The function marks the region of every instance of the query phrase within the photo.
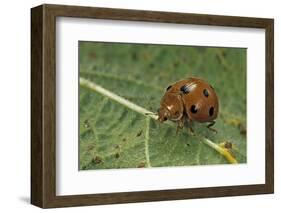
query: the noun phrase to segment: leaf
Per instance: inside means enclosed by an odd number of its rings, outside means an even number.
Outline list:
[[[171,83],[189,76],[199,76],[211,83],[217,92],[220,99],[220,112],[215,127],[218,131],[217,135],[205,128],[206,124],[195,123],[193,127],[198,137],[191,136],[185,129],[176,134],[176,124],[168,125],[160,124],[152,119],[123,105],[80,84],[80,106],[79,110],[80,120],[80,169],[138,168],[145,167],[201,165],[220,164],[228,163],[227,159],[201,141],[200,139],[205,137],[219,145],[226,141],[233,143],[231,152],[240,163],[246,163],[246,50],[233,48],[210,48],[155,45],[141,45],[85,42],[80,42],[80,77],[97,84],[109,91],[128,100],[133,103],[150,111],[156,112],[166,87]]]

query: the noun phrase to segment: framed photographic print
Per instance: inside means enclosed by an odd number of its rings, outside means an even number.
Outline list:
[[[274,57],[274,19],[224,16],[148,11],[56,5],[42,5],[31,9],[31,96],[32,123],[31,160],[31,203],[42,208],[169,200],[273,193],[274,189]]]

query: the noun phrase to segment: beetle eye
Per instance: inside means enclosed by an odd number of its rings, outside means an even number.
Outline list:
[[[167,121],[167,117],[164,117],[163,120],[166,121]]]

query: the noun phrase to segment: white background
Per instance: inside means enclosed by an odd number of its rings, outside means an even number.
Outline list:
[[[42,1],[10,1],[2,2],[0,9],[1,20],[1,51],[1,70],[0,86],[1,96],[0,114],[1,124],[1,142],[0,155],[1,159],[0,194],[1,203],[0,208],[1,212],[6,212],[16,210],[23,212],[37,212],[43,211],[28,204],[29,200],[30,176],[30,119],[30,17],[29,8],[37,5],[43,3]],[[225,198],[200,199],[192,200],[146,203],[74,208],[68,208],[68,212],[120,212],[124,213],[129,212],[159,211],[163,212],[180,211],[182,210],[192,212],[241,212],[248,211],[252,212],[258,210],[272,212],[278,212],[277,208],[280,207],[281,189],[280,181],[281,175],[280,165],[281,157],[280,141],[281,137],[280,132],[281,117],[280,110],[275,112],[275,160],[276,164],[275,169],[275,195],[268,195],[248,196]],[[127,0],[111,1],[82,1],[83,5],[94,6],[100,6],[172,11],[185,12],[248,16],[265,17],[275,17],[275,80],[276,84],[275,107],[277,109],[281,107],[281,98],[280,94],[281,86],[276,83],[281,82],[280,67],[280,63],[277,59],[281,57],[280,44],[281,16],[278,1],[249,1],[241,0],[229,1],[201,0],[187,1],[178,0],[168,1],[159,0],[137,1]],[[60,3],[81,5],[81,1],[69,1],[49,1],[49,3]],[[49,210],[49,212],[65,212],[66,208]]]

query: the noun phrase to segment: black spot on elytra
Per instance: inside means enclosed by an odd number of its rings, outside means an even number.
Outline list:
[[[204,89],[203,92],[204,96],[207,97],[209,96],[209,91],[206,89]]]
[[[193,113],[197,113],[198,110],[197,109],[195,105],[192,105],[190,109],[191,112]]]
[[[182,92],[185,94],[188,94],[190,91],[189,87],[186,85],[185,85],[181,87],[180,90]]]
[[[169,85],[166,90],[167,91],[173,86]]]
[[[212,116],[214,113],[214,107],[211,107],[209,110],[209,116]]]

